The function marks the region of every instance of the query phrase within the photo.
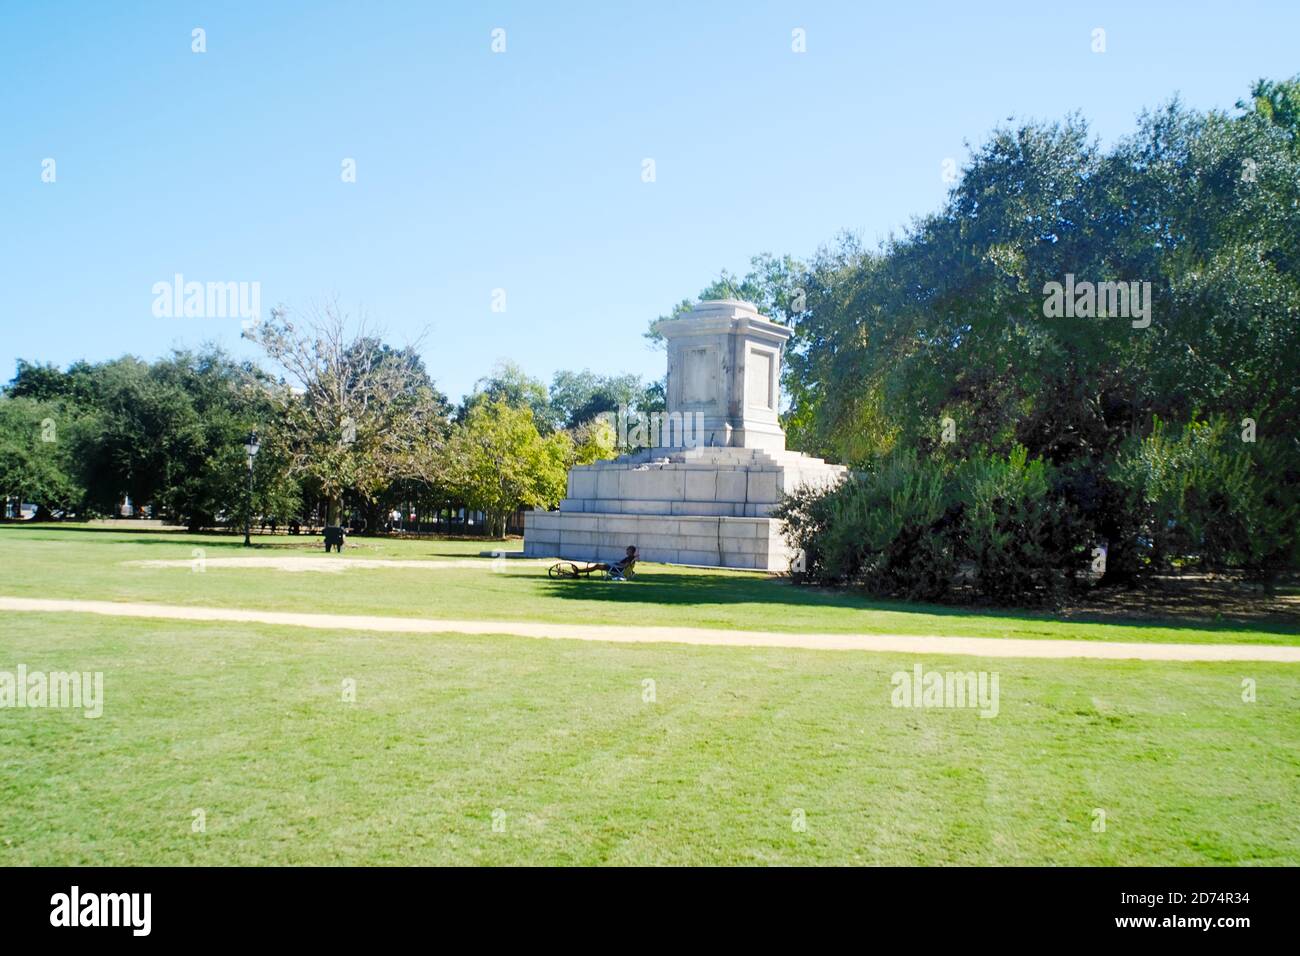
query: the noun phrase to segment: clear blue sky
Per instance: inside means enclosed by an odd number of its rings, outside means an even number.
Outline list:
[[[252,356],[235,319],[154,318],[152,285],[179,272],[192,281],[260,281],[263,310],[331,295],[368,312],[399,345],[426,329],[425,361],[440,386],[456,399],[499,358],[510,357],[544,380],[560,367],[661,376],[664,360],[640,338],[648,321],[707,284],[722,267],[742,273],[755,252],[809,254],[844,228],[875,242],[943,201],[940,165],[1008,118],[1055,118],[1079,109],[1105,143],[1131,130],[1135,113],[1179,93],[1191,106],[1230,108],[1258,76],[1285,77],[1300,71],[1300,3],[1170,2],[482,3],[24,3],[2,0],[0,24],[0,381],[10,378],[17,357],[59,363],[133,353],[146,357],[211,340]],[[194,27],[206,29],[207,53],[190,52]],[[345,156],[358,162],[355,185],[339,178]],[[505,28],[507,52],[492,54],[490,32]],[[490,311],[493,288],[506,289],[507,312]],[[790,51],[795,27],[806,29],[807,53]],[[1106,29],[1106,53],[1090,51],[1094,27]],[[56,159],[57,182],[40,182],[45,158]],[[655,159],[657,182],[642,182],[642,159]]]

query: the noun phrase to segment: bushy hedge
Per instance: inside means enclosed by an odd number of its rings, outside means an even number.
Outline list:
[[[857,473],[832,491],[803,490],[787,498],[776,513],[784,520],[789,543],[804,554],[799,577],[816,582],[860,584],[873,593],[925,600],[947,600],[963,582],[977,595],[1000,601],[1036,601],[1051,597],[1080,564],[1083,550],[1070,540],[1075,528],[1067,507],[1052,486],[1048,467],[1018,448],[1005,458],[988,457],[956,465],[902,451],[885,459],[871,473]]]
[[[1006,458],[987,457],[955,465],[906,450],[885,458],[870,472],[857,472],[832,491],[804,489],[786,498],[778,509],[789,543],[803,555],[795,577],[808,582],[859,585],[874,594],[920,600],[949,600],[959,592],[1002,602],[1035,603],[1051,598],[1080,564],[1080,548],[1069,539],[1073,526],[1060,495],[1054,491],[1047,466],[1018,448]]]
[[[1216,571],[1235,569],[1266,582],[1299,563],[1294,531],[1300,519],[1300,476],[1287,472],[1288,451],[1283,444],[1245,441],[1232,424],[1220,419],[1172,429],[1157,420],[1147,437],[1133,439],[1110,464],[1099,469],[1098,493],[1108,496],[1104,509],[1080,499],[1078,474],[1062,472],[1018,446],[1007,455],[984,454],[957,461],[897,451],[830,490],[802,490],[784,500],[775,514],[784,521],[787,541],[803,555],[794,576],[807,582],[859,585],[874,594],[922,600],[980,599],[1003,604],[1036,605],[1059,598],[1079,579],[1099,545],[1141,575],[1181,565]],[[1094,520],[1097,513],[1120,516],[1120,537],[1142,543],[1138,551],[1109,549],[1111,534]]]
[[[948,521],[951,496],[948,479],[941,469],[906,452],[886,460],[873,476],[854,476],[831,492],[803,489],[785,500],[776,514],[784,520],[790,542],[805,553],[801,575],[813,580],[838,583],[862,582],[872,590],[919,599],[937,599],[947,593],[955,567],[950,542],[942,530]]]
[[[1130,442],[1117,458],[1109,476],[1121,488],[1146,551],[1138,557],[1141,570],[1160,571],[1176,562],[1211,571],[1240,570],[1255,579],[1268,581],[1297,564],[1295,530],[1300,519],[1300,476],[1288,472],[1285,442],[1290,438],[1244,441],[1244,430],[1222,418],[1173,428],[1157,419],[1149,436]]]
[[[958,530],[960,553],[973,564],[973,589],[982,597],[1004,603],[1033,602],[1055,598],[1083,566],[1087,554],[1088,530],[1053,483],[1053,473],[1041,459],[1030,460],[1024,447],[1016,447],[1008,457],[977,457],[957,469],[958,494],[965,505]]]

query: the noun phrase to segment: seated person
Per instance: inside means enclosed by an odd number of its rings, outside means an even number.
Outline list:
[[[637,561],[637,548],[634,546],[628,546],[625,557],[606,568],[612,578],[623,579],[632,571]]]

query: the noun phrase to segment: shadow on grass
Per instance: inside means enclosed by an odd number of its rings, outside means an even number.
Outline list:
[[[224,533],[216,531],[191,532],[181,527],[141,527],[102,525],[70,524],[6,520],[0,522],[0,533],[9,530],[16,530],[70,533],[103,533],[147,536],[151,535],[174,536],[191,534],[218,535]]]
[[[964,605],[943,605],[874,598],[847,590],[797,585],[786,579],[735,576],[722,573],[697,572],[689,575],[646,570],[624,585],[598,579],[547,579],[543,586],[547,598],[607,601],[619,604],[651,604],[673,606],[748,604],[772,606],[774,620],[782,608],[841,608],[866,612],[880,612],[968,619],[989,618],[1026,622],[1099,624],[1103,625],[1208,631],[1251,631],[1282,635],[1300,635],[1300,622],[1290,619],[1225,614],[1216,618],[1134,613],[1129,615],[1075,609],[1066,614],[1043,610]]]
[[[244,547],[242,533],[228,535],[212,531],[197,532],[162,530],[149,531],[105,528],[67,527],[45,527],[26,530],[57,532],[61,534],[70,533],[94,533],[109,532],[121,536],[118,541],[109,543],[149,546],[165,545],[173,548],[186,543],[187,538],[196,546],[201,546],[206,549],[220,549],[253,553],[259,550],[323,550],[323,539],[319,536],[311,537],[303,536],[297,541],[260,540],[254,535],[250,546]]]

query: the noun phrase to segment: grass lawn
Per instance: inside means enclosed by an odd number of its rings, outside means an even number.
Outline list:
[[[104,716],[90,720],[73,710],[0,709],[0,865],[107,864],[711,863],[1300,864],[1294,804],[1300,789],[1300,668],[1285,665],[952,658],[891,654],[338,632],[275,626],[22,613],[8,615],[0,633],[0,669],[103,671]],[[652,567],[632,585],[550,583],[536,568],[350,571],[337,574],[129,567],[123,561],[241,554],[231,538],[116,532],[0,528],[0,594],[424,616],[690,624],[719,627],[1170,640],[1297,642],[1290,633],[1055,622],[1050,617],[932,613],[795,588],[754,575]],[[985,720],[975,710],[892,707],[891,675],[919,662],[929,671],[990,671],[1000,676],[999,715]],[[344,556],[463,557],[481,543],[370,542]],[[1244,678],[1255,680],[1257,702],[1242,701]],[[356,681],[356,702],[342,700],[345,680]],[[200,808],[207,832],[191,831]],[[801,809],[807,829],[791,826]]]
[[[927,669],[990,670],[1000,674],[1000,714],[983,720],[976,711],[892,708],[890,673],[911,668],[915,658],[881,654],[571,643],[505,637],[449,638],[27,614],[9,619],[0,665],[105,671],[105,705],[99,720],[70,711],[0,711],[0,864],[475,863],[870,863],[1149,864],[1300,863],[1294,808],[1300,773],[1300,669],[1272,665],[925,659]],[[1258,702],[1241,702],[1242,676],[1257,680]],[[207,833],[191,833],[192,810],[205,811]],[[347,678],[356,681],[356,703],[341,700]],[[1093,832],[1094,810],[1106,812],[1106,832]],[[643,702],[644,680],[655,680],[655,703]],[[797,808],[806,813],[806,832],[791,827]],[[497,809],[504,811],[504,833],[491,828]]]
[[[1300,624],[1243,625],[1231,622],[1129,621],[1120,623],[1062,620],[1049,613],[979,612],[961,608],[907,604],[797,586],[757,573],[641,565],[636,581],[623,587],[595,581],[552,581],[535,561],[499,563],[500,574],[477,568],[352,570],[337,574],[211,567],[199,575],[184,567],[154,568],[133,566],[128,562],[155,560],[191,561],[199,548],[206,558],[298,555],[325,556],[317,538],[259,536],[257,548],[245,549],[237,536],[126,532],[71,526],[38,527],[0,526],[0,595],[28,597],[93,599],[259,609],[487,620],[662,625],[797,632],[880,633],[985,637],[1054,638],[1150,642],[1300,644]],[[407,540],[355,537],[344,554],[345,558],[466,559],[494,545],[486,541]],[[517,551],[518,541],[499,545]]]

